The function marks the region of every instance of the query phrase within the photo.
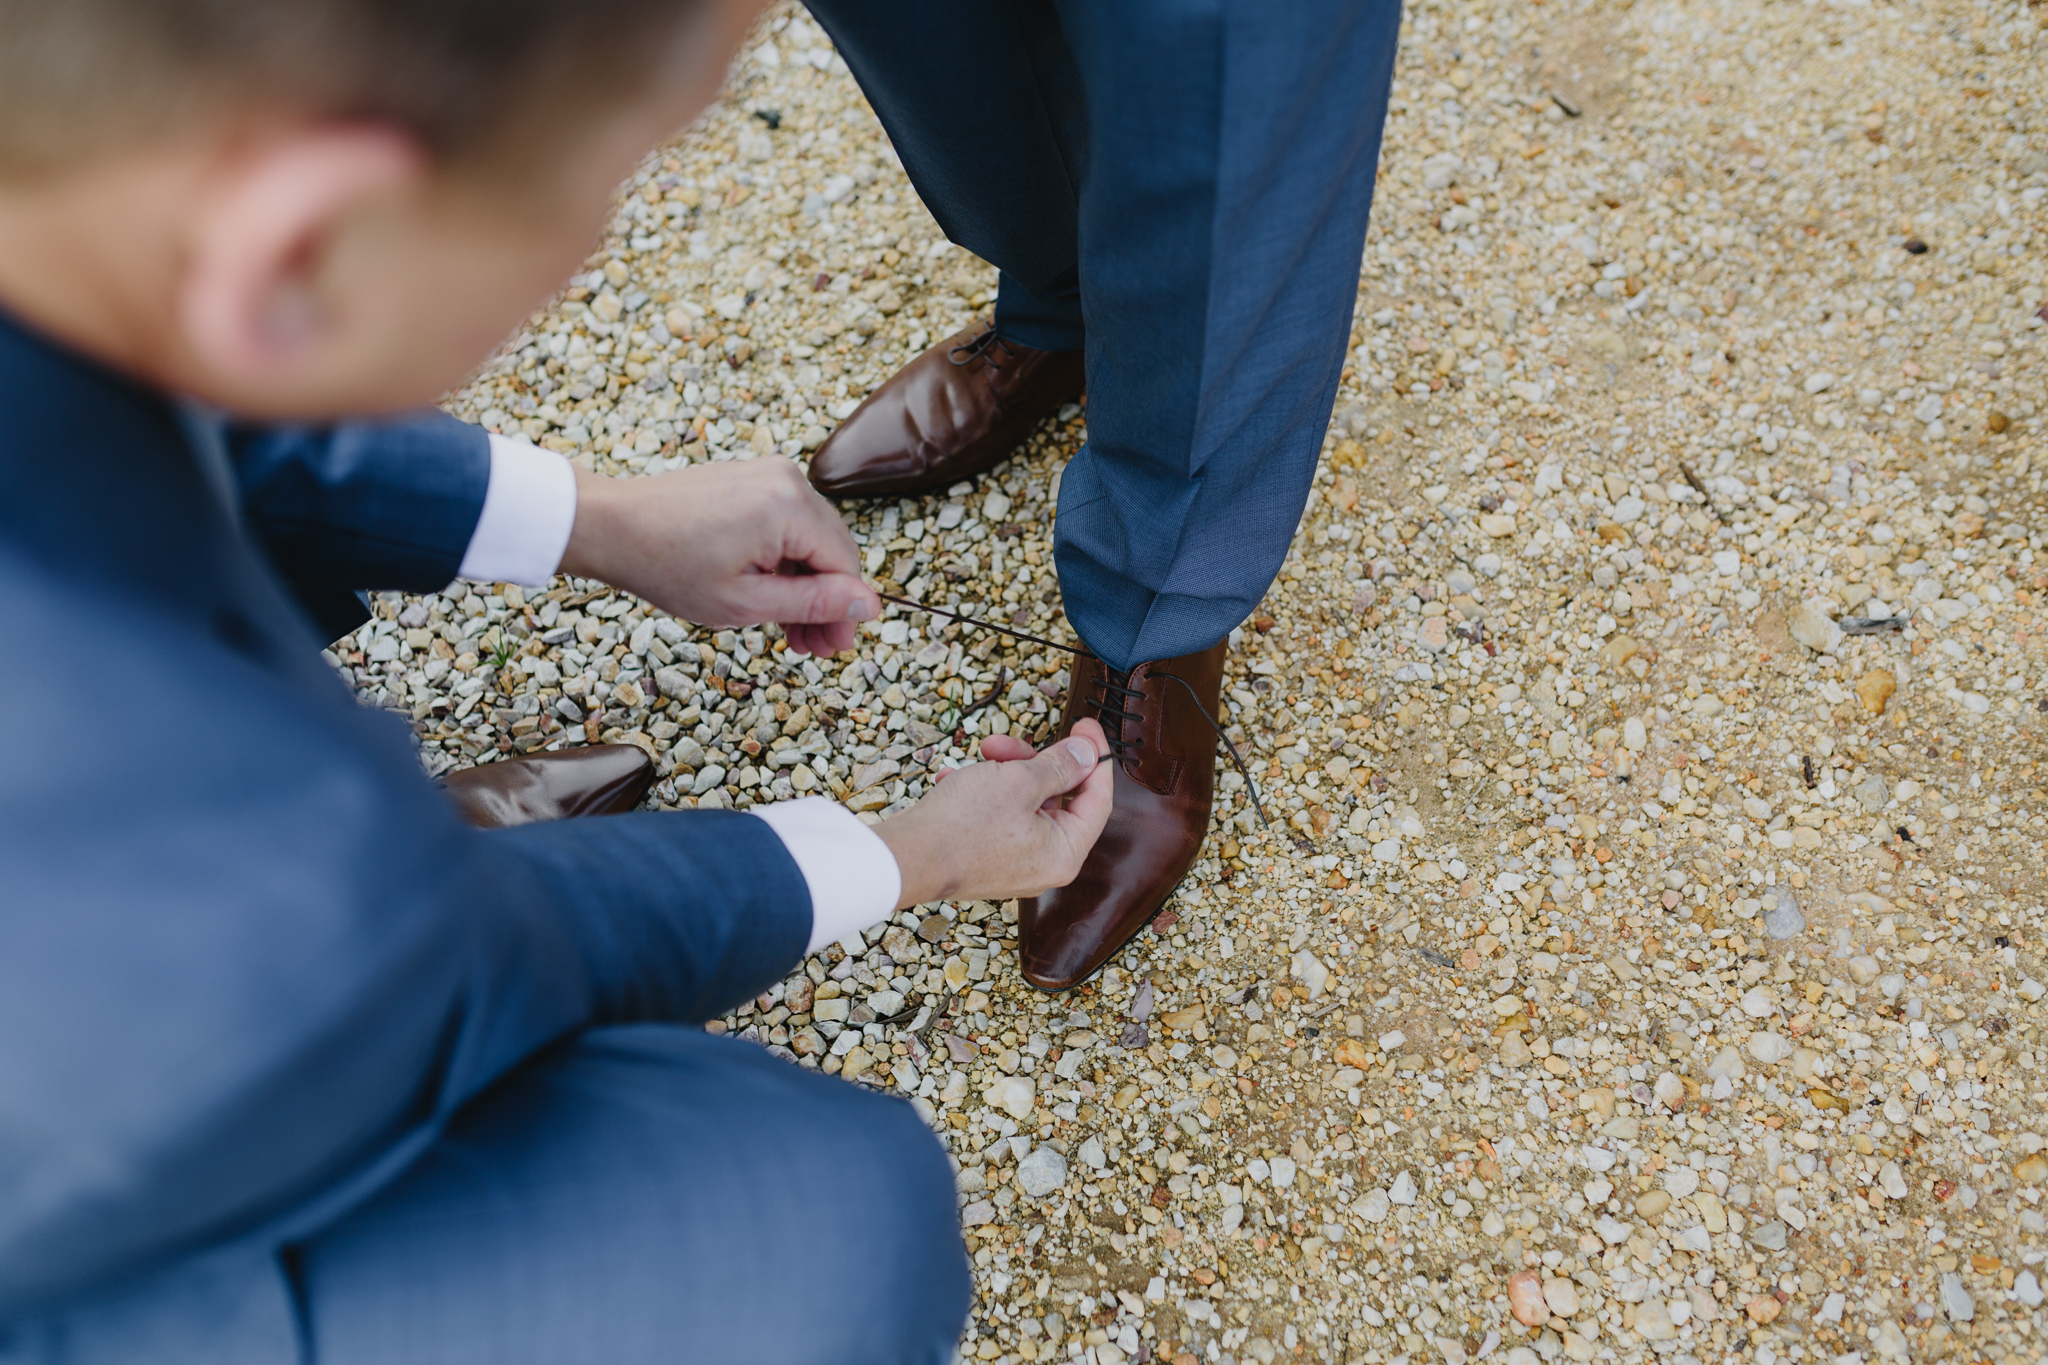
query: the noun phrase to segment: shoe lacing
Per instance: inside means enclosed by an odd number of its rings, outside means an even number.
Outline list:
[[[1105,664],[1105,677],[1093,680],[1105,695],[1085,702],[1100,717],[1114,716],[1120,724],[1104,727],[1112,758],[1123,764],[1135,760],[1132,752],[1143,744],[1143,738],[1123,739],[1121,721],[1142,719],[1141,714],[1111,703],[1112,692],[1121,702],[1144,696],[1143,689],[1129,687],[1130,672],[1111,669]],[[1257,787],[1238,750],[1204,705],[1195,686],[1181,675],[1156,670],[1147,676],[1179,683],[1213,732],[1245,783],[1262,826],[1270,828]],[[1078,657],[1094,657],[1088,651],[901,596],[877,593],[884,600]],[[1002,688],[1008,670],[999,670],[998,681],[989,694],[964,713],[963,717],[992,703]],[[1048,733],[1033,746],[1041,750],[1051,742],[1055,731]]]
[[[1111,751],[1111,758],[1124,765],[1127,774],[1136,759],[1135,750],[1144,744],[1142,736],[1130,739],[1122,738],[1122,721],[1142,719],[1140,713],[1126,709],[1124,705],[1144,696],[1143,689],[1128,686],[1130,673],[1110,669],[1105,665],[1104,675],[1092,680],[1104,695],[1087,699],[1086,704],[1101,718],[1115,717],[1119,723],[1115,726],[1104,723],[1105,737]],[[1177,683],[1185,690],[1198,713],[1209,723],[1224,751],[1243,778],[1262,825],[1269,826],[1257,788],[1234,745],[1223,732],[1222,727],[1203,704],[1195,686],[1183,676],[1163,671],[1151,671],[1147,677]]]
[[[1144,744],[1143,736],[1127,739],[1122,737],[1123,722],[1142,720],[1140,712],[1124,709],[1125,705],[1143,697],[1143,689],[1128,686],[1130,673],[1107,668],[1106,664],[1103,675],[1092,679],[1094,686],[1102,690],[1102,696],[1087,698],[1085,704],[1095,712],[1103,727],[1112,758],[1124,766],[1127,773],[1136,759],[1136,750]],[[1111,717],[1115,718],[1115,724],[1108,723]]]
[[[951,348],[948,354],[949,362],[956,366],[965,366],[980,357],[990,368],[1000,370],[1006,361],[1015,357],[1015,352],[1011,345],[999,335],[992,325],[969,343]],[[999,349],[1002,359],[998,359],[996,353]]]

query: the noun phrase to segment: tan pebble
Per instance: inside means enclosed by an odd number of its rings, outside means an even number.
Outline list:
[[[1502,1037],[1499,1047],[1499,1056],[1502,1064],[1510,1066],[1519,1066],[1528,1062],[1533,1054],[1531,1049],[1518,1031],[1512,1031]]]
[[[1780,1316],[1783,1306],[1775,1296],[1762,1294],[1750,1299],[1745,1306],[1745,1311],[1752,1321],[1760,1325],[1771,1323]]]
[[[1525,1269],[1510,1278],[1507,1285],[1512,1315],[1523,1325],[1534,1327],[1547,1323],[1550,1313],[1539,1272],[1533,1269]]]
[[[1552,1277],[1544,1280],[1542,1284],[1543,1298],[1551,1313],[1561,1318],[1572,1318],[1579,1312],[1580,1302],[1576,1286],[1568,1279],[1561,1277]]]
[[[1340,1067],[1352,1067],[1362,1070],[1369,1069],[1373,1064],[1373,1059],[1362,1040],[1353,1038],[1345,1038],[1338,1043],[1333,1057]]]
[[[1609,667],[1618,667],[1639,653],[1641,648],[1640,643],[1632,637],[1625,635],[1616,635],[1599,649],[1599,657],[1602,663]]]
[[[1896,679],[1888,669],[1872,669],[1856,684],[1855,689],[1867,711],[1875,715],[1882,715],[1890,699],[1896,691]]]
[[[2013,1173],[2016,1180],[2023,1185],[2036,1186],[2048,1181],[2048,1156],[2036,1153],[2023,1158],[2015,1165]]]
[[[1795,607],[1787,617],[1787,629],[1793,640],[1818,653],[1833,653],[1843,638],[1841,628],[1832,618],[1828,604],[1808,599]]]
[[[1652,1297],[1636,1307],[1634,1317],[1634,1330],[1647,1341],[1674,1340],[1678,1334],[1670,1316],[1668,1306],[1661,1300]]]
[[[1668,1192],[1661,1189],[1654,1189],[1647,1192],[1637,1201],[1636,1208],[1638,1213],[1645,1218],[1656,1218],[1668,1211],[1672,1203],[1672,1197]]]

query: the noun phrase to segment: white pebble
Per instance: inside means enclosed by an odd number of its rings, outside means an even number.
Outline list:
[[[1784,1061],[1792,1055],[1793,1045],[1783,1036],[1774,1032],[1760,1031],[1749,1037],[1748,1048],[1751,1056],[1761,1063],[1768,1065]]]

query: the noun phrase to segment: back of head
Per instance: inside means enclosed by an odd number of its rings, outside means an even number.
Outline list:
[[[699,5],[691,0],[0,0],[0,177],[19,178],[54,171],[247,106],[329,119],[359,119],[403,127],[445,162],[484,161],[515,152],[547,134],[549,106],[583,107],[638,88],[669,46],[658,39],[678,29]]]

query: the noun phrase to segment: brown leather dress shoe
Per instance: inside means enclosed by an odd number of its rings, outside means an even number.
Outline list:
[[[1019,944],[1021,974],[1034,986],[1051,991],[1068,989],[1091,975],[1155,916],[1196,860],[1210,820],[1218,736],[1209,719],[1217,707],[1227,641],[1197,654],[1139,665],[1125,675],[1088,656],[1075,659],[1060,733],[1063,737],[1080,718],[1098,718],[1113,749],[1115,807],[1101,836],[1073,883],[1020,903]]]
[[[625,744],[608,744],[529,755],[448,774],[440,780],[463,821],[481,828],[506,827],[573,817],[618,814],[635,808],[651,786],[656,774],[651,760],[639,747]]]
[[[876,390],[841,424],[815,454],[808,469],[811,482],[824,495],[837,499],[922,494],[974,477],[1001,462],[1047,417],[1083,393],[1083,352],[1037,350],[1000,339],[990,323],[978,323],[926,350]]]

